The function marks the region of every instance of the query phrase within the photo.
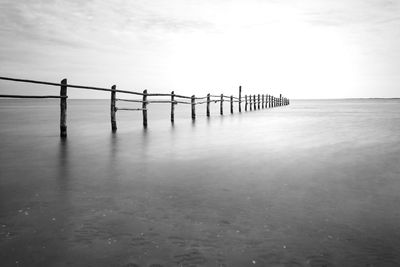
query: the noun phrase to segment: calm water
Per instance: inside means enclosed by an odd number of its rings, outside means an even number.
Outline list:
[[[170,125],[168,106],[150,105],[149,110],[149,128],[145,131],[141,126],[141,113],[122,111],[117,113],[118,132],[111,135],[109,117],[109,102],[101,100],[68,100],[68,139],[63,143],[58,136],[59,109],[57,100],[0,100],[0,266],[286,266],[400,266],[400,100],[293,101],[291,106],[230,115],[227,104],[224,116],[219,116],[216,103],[210,120],[206,118],[202,107],[194,124],[190,119],[190,107],[178,105],[175,126]]]

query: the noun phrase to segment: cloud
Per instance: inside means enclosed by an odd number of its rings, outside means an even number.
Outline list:
[[[185,87],[194,81],[200,86],[206,87],[212,84],[222,86],[228,82],[236,83],[241,80],[251,80],[254,86],[273,81],[278,84],[289,76],[297,78],[296,87],[308,89],[312,81],[305,79],[316,65],[325,82],[332,75],[326,69],[336,73],[347,68],[360,76],[363,69],[369,68],[368,73],[394,73],[393,69],[397,70],[400,41],[400,1],[378,0],[301,0],[245,0],[108,0],[0,0],[0,38],[2,42],[0,49],[0,72],[20,75],[23,69],[26,74],[31,70],[45,78],[63,74],[76,78],[95,77],[106,82],[120,80],[127,84],[133,81],[141,86]],[[352,75],[346,75],[346,79],[355,84],[363,79],[350,81]],[[379,70],[373,69],[377,62],[381,63]],[[321,87],[318,81],[314,88]],[[310,69],[304,68],[307,63]]]
[[[328,4],[324,1],[320,2],[320,5],[309,6],[303,11],[304,19],[313,24],[324,26],[346,27],[359,26],[369,27],[374,25],[395,22],[399,22],[400,2],[396,1],[366,0],[368,1],[354,0],[356,1],[335,1],[334,3]]]

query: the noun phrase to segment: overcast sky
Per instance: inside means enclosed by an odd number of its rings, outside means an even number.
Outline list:
[[[68,78],[69,83],[107,87],[115,84],[121,89],[140,91],[147,88],[150,92],[169,92],[174,89],[176,93],[203,95],[208,92],[217,93],[236,94],[239,85],[243,86],[244,93],[282,93],[290,98],[396,97],[400,97],[400,1],[396,0],[173,0],[16,0],[0,0],[0,75],[57,82],[63,78]],[[8,82],[0,81],[0,92],[25,92],[33,87]],[[92,92],[84,93],[70,88],[71,97],[108,97],[108,94]],[[42,91],[34,90],[35,95]]]

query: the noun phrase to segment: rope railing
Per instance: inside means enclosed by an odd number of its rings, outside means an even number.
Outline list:
[[[109,88],[95,87],[89,86],[85,86],[68,84],[64,85],[60,83],[57,83],[49,82],[32,80],[3,77],[0,76],[0,80],[4,80],[20,82],[30,83],[47,85],[52,86],[65,86],[71,88],[90,90],[103,91],[110,92],[113,91]],[[117,92],[129,94],[139,95],[143,95],[143,93],[125,90],[114,90]]]
[[[223,115],[224,110],[223,106],[224,102],[230,103],[230,113],[234,114],[234,103],[238,103],[238,111],[242,113],[242,103],[245,107],[245,111],[276,107],[290,104],[289,99],[281,96],[278,98],[267,94],[249,95],[245,95],[243,101],[242,91],[242,87],[239,85],[239,93],[238,97],[231,95],[230,96],[222,94],[216,95],[207,94],[207,96],[197,97],[195,95],[189,96],[175,94],[173,90],[171,93],[149,93],[145,90],[141,92],[117,89],[115,85],[110,88],[95,87],[69,84],[65,78],[59,83],[43,81],[5,77],[0,76],[0,80],[55,86],[60,87],[60,95],[12,95],[0,94],[0,98],[49,98],[60,99],[60,137],[67,137],[66,113],[67,99],[67,88],[111,92],[111,127],[113,132],[117,131],[116,114],[117,111],[142,111],[143,117],[143,126],[147,128],[147,113],[149,104],[171,104],[171,122],[174,123],[175,113],[175,106],[178,104],[191,105],[191,116],[193,120],[196,118],[196,106],[206,104],[206,116],[210,117],[210,103],[220,103],[220,114]],[[117,101],[136,103],[142,103],[141,108],[119,107],[115,106]],[[116,95],[118,93],[142,96],[142,100],[136,99],[117,98]],[[169,97],[169,100],[162,99],[148,100],[148,97]],[[186,99],[190,99],[190,101],[175,100],[175,98]]]
[[[117,108],[116,106],[115,110],[117,110],[115,111],[120,110],[135,111],[147,110],[148,109],[138,108]]]
[[[69,98],[66,96],[61,96],[45,95],[39,95],[41,96],[33,95],[2,95],[1,93],[0,98],[52,98],[56,99],[65,98]]]

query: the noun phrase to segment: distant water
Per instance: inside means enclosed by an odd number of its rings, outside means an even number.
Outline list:
[[[354,100],[292,101],[291,106],[247,112],[230,114],[227,103],[224,117],[218,114],[218,105],[214,103],[211,117],[207,119],[203,106],[197,107],[197,121],[190,120],[190,106],[177,105],[177,122],[172,126],[169,121],[169,105],[149,105],[149,128],[143,131],[140,112],[117,111],[118,132],[111,134],[108,100],[68,100],[68,138],[64,142],[59,139],[59,103],[52,100],[3,100],[0,106],[0,266],[287,266],[400,266],[400,100]],[[125,108],[130,104],[117,103]]]

